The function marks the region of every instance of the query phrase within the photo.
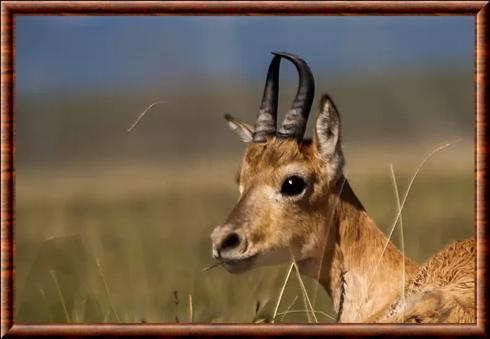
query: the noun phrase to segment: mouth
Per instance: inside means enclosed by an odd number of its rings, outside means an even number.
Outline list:
[[[222,258],[220,262],[221,262],[222,265],[228,272],[233,273],[241,273],[246,271],[250,269],[256,260],[258,255],[259,254],[255,254],[248,257],[236,259],[228,258]]]

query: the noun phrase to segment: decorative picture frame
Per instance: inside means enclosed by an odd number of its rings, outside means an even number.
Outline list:
[[[205,1],[171,1],[167,2],[147,1],[138,2],[118,1],[98,1],[82,2],[58,1],[54,2],[30,1],[6,1],[1,4],[2,17],[1,32],[2,49],[1,104],[1,272],[1,336],[61,335],[66,336],[105,335],[137,336],[146,335],[282,335],[424,335],[488,335],[488,305],[486,297],[488,293],[488,239],[486,199],[488,174],[487,169],[488,148],[486,138],[487,121],[488,31],[488,1],[288,1]],[[298,324],[87,324],[48,325],[34,324],[16,324],[14,319],[15,245],[14,237],[15,211],[15,18],[21,15],[318,15],[467,15],[475,18],[475,115],[475,233],[477,241],[477,287],[476,291],[477,323],[469,325],[450,325],[340,324],[328,325]]]

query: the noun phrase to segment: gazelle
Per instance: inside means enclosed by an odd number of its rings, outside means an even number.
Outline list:
[[[315,123],[313,140],[303,139],[307,121],[314,95],[314,79],[309,67],[304,60],[290,53],[275,53],[269,67],[262,101],[254,128],[230,116],[225,116],[230,126],[247,145],[239,176],[239,200],[224,224],[217,226],[211,234],[213,257],[231,273],[239,273],[261,264],[287,261],[293,257],[301,272],[316,278],[332,298],[340,322],[474,322],[474,275],[475,246],[473,240],[457,242],[440,252],[420,267],[401,254],[387,239],[368,215],[343,174],[344,158],[341,142],[340,116],[335,105],[327,94],[320,99],[320,110]],[[280,129],[276,130],[279,66],[282,58],[294,63],[299,75],[299,87],[291,108],[287,113]],[[407,277],[404,283],[400,279],[403,266]]]

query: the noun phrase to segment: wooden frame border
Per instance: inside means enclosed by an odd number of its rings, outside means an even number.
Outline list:
[[[130,2],[126,1],[54,1],[50,2],[18,1],[6,1],[1,3],[1,190],[1,336],[45,336],[49,335],[76,336],[102,335],[133,336],[149,335],[153,336],[198,335],[284,335],[291,334],[314,335],[467,335],[489,336],[487,292],[488,294],[488,238],[486,197],[488,178],[487,166],[488,160],[488,148],[486,138],[488,112],[487,108],[488,40],[488,1],[265,1],[261,2],[247,1],[171,1],[167,2],[147,1]],[[15,15],[466,15],[475,17],[475,123],[475,215],[477,246],[477,321],[475,325],[397,325],[391,324],[365,325],[357,324],[349,325],[341,324],[327,325],[299,324],[263,325],[245,324],[71,324],[64,325],[14,324],[14,270],[15,178]]]

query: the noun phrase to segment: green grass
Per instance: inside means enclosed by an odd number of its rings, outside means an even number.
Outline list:
[[[214,226],[224,221],[237,199],[234,177],[239,156],[229,159],[196,161],[192,163],[150,164],[119,163],[113,166],[54,169],[42,171],[19,171],[17,178],[16,261],[16,321],[21,322],[191,322],[190,299],[192,299],[192,322],[270,322],[288,269],[288,264],[259,268],[241,275],[231,275],[219,266],[205,273],[200,270],[212,262],[209,235]],[[421,263],[451,240],[473,236],[473,174],[472,147],[461,145],[433,157],[417,177],[404,209],[405,250],[408,256]],[[347,150],[349,181],[382,231],[388,232],[397,211],[388,163],[393,161],[401,194],[425,152],[419,150],[408,153],[396,149],[392,152],[371,154]],[[277,312],[284,322],[307,322],[301,287],[295,274],[291,274]],[[321,287],[314,306],[318,322],[332,322],[333,309],[325,292]],[[304,276],[305,288],[310,295],[314,291],[316,282]],[[395,230],[393,241],[399,246],[399,235]]]

